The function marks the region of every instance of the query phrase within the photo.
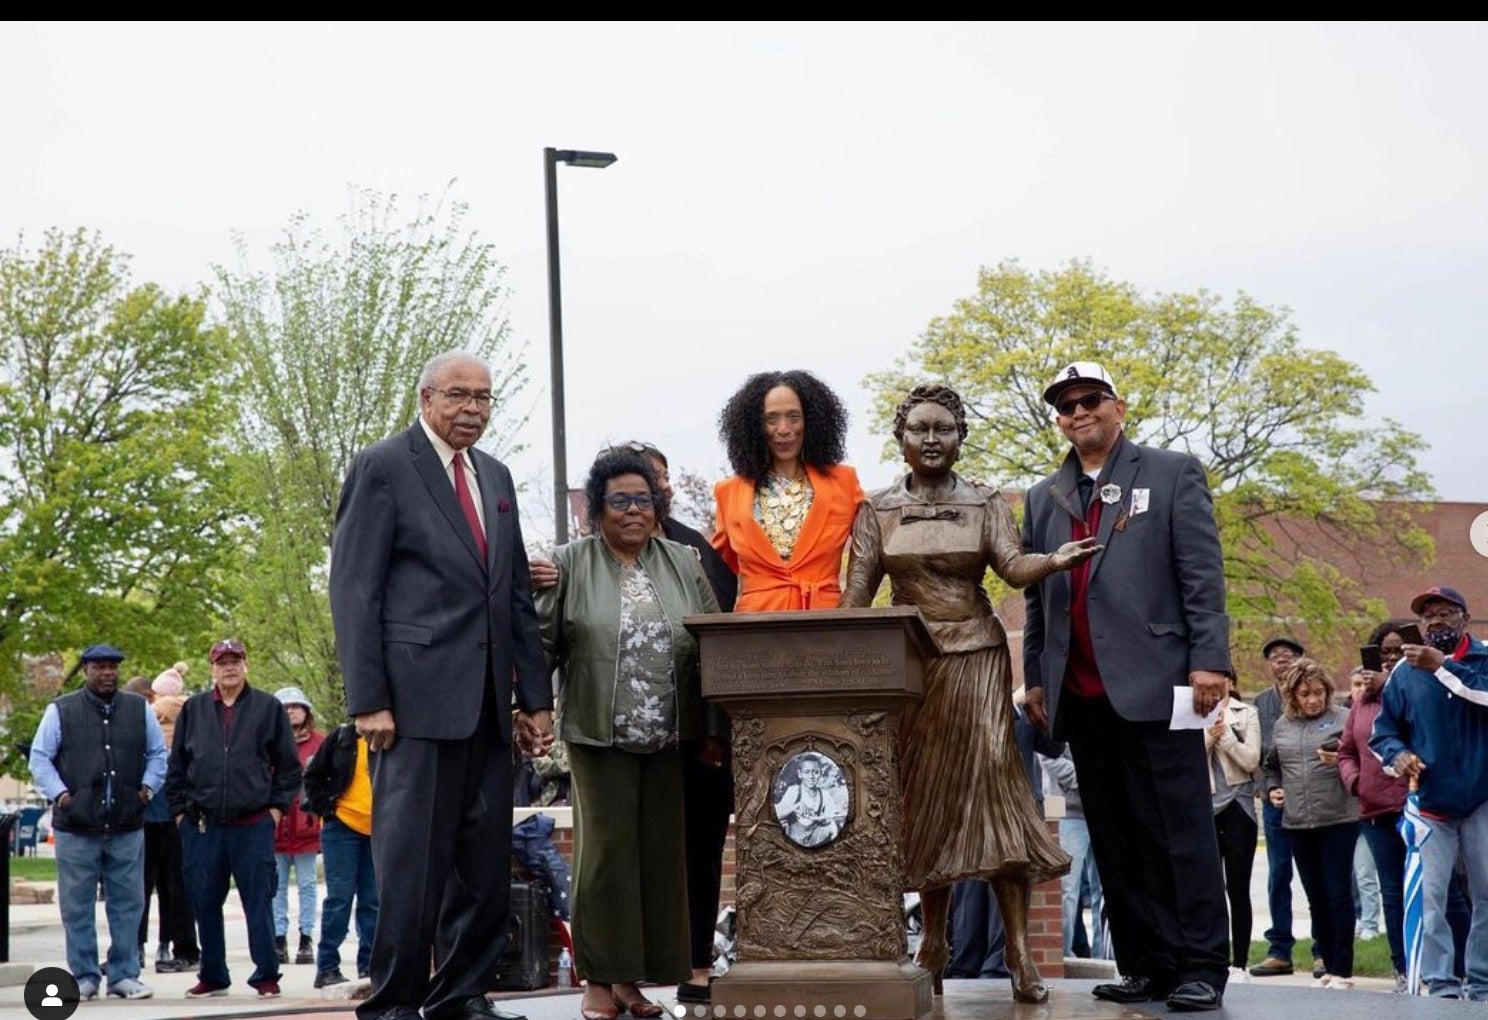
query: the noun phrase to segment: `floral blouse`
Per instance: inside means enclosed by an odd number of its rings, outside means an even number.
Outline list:
[[[621,604],[614,713],[614,747],[628,751],[651,752],[676,743],[678,726],[671,629],[655,591],[643,567],[638,563],[633,566],[622,566],[620,577]]]

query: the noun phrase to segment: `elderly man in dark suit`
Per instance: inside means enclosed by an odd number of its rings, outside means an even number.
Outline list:
[[[420,419],[408,429],[359,453],[343,485],[332,548],[330,597],[348,709],[369,746],[374,794],[372,847],[381,904],[371,960],[373,994],[357,1011],[366,1020],[450,1020],[504,1017],[486,998],[504,948],[509,907],[513,737],[528,754],[544,752],[552,740],[552,702],[510,473],[502,463],[474,448],[490,420],[491,370],[483,360],[462,351],[433,357],[419,378]]]
[[[1210,799],[1202,729],[1170,730],[1175,686],[1191,686],[1193,709],[1207,715],[1226,693],[1230,662],[1221,551],[1204,469],[1192,456],[1135,444],[1122,435],[1126,407],[1105,369],[1085,361],[1065,367],[1043,393],[1072,448],[1060,469],[1028,490],[1023,531],[1024,550],[1046,553],[1073,539],[1096,535],[1105,551],[1068,572],[1058,572],[1026,591],[1025,672],[1028,717],[1070,743],[1123,982],[1095,986],[1095,997],[1122,1003],[1164,999],[1173,1011],[1219,1009],[1228,973],[1227,909]]]

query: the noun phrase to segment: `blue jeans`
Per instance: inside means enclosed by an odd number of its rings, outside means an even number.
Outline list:
[[[1459,995],[1478,1001],[1488,1001],[1488,802],[1464,818],[1449,820],[1426,818],[1432,832],[1420,848],[1423,869],[1424,933],[1421,961],[1422,980],[1432,996]],[[1453,940],[1448,918],[1448,889],[1460,849],[1467,868],[1467,890],[1472,903],[1472,920],[1467,939],[1465,955],[1466,982],[1459,983],[1453,973]]]
[[[357,949],[357,972],[359,976],[370,974],[373,939],[379,906],[370,838],[355,831],[334,816],[326,820],[321,833],[321,842],[327,888],[322,910],[320,940],[317,948],[316,971],[323,972],[340,968],[340,947],[347,933],[354,899],[356,904]]]
[[[227,965],[223,908],[231,882],[236,884],[245,916],[250,955],[256,967],[247,983],[255,987],[266,981],[279,981],[280,973],[273,932],[272,901],[276,885],[274,846],[275,825],[268,814],[250,825],[225,826],[208,820],[202,828],[188,818],[181,823],[184,881],[196,913],[201,954],[199,978],[223,986],[231,983]]]
[[[1362,932],[1378,932],[1382,903],[1379,874],[1365,839],[1361,836],[1356,845],[1353,861],[1353,898],[1356,910],[1356,929]]]
[[[1074,957],[1074,934],[1081,915],[1082,889],[1089,889],[1092,918],[1090,945],[1091,957],[1099,959],[1108,957],[1102,934],[1105,928],[1102,922],[1103,900],[1100,882],[1093,855],[1090,850],[1090,839],[1088,827],[1084,818],[1068,817],[1059,821],[1059,843],[1072,860],[1071,870],[1061,879],[1063,949],[1065,958]]]
[[[1385,932],[1390,949],[1392,964],[1397,973],[1405,973],[1406,965],[1403,943],[1403,897],[1405,845],[1396,828],[1400,815],[1397,811],[1361,821],[1362,834],[1373,856],[1378,876],[1385,923]]]
[[[95,913],[100,880],[104,885],[110,945],[107,961],[107,976],[110,987],[126,979],[137,979],[140,973],[138,931],[144,908],[143,829],[108,835],[55,832],[55,854],[58,872],[58,901],[63,924],[68,968],[76,980],[101,984]]]
[[[1262,814],[1268,865],[1268,902],[1271,924],[1263,936],[1269,944],[1268,956],[1290,961],[1296,941],[1292,929],[1291,887],[1293,872],[1292,860],[1293,856],[1290,833],[1283,826],[1283,811],[1262,797]],[[1314,923],[1313,955],[1316,960],[1320,954],[1317,945]]]
[[[297,854],[275,853],[277,885],[273,901],[274,932],[276,936],[286,936],[288,932],[288,892],[291,866],[295,871],[297,882],[299,906],[299,931],[306,936],[314,932],[317,909],[317,895],[316,852]]]

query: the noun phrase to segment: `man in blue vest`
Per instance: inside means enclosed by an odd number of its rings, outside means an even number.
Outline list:
[[[154,993],[139,980],[141,961],[136,941],[143,909],[143,829],[145,809],[164,783],[168,758],[161,729],[143,697],[118,689],[119,664],[125,657],[115,646],[100,643],[87,648],[81,656],[86,682],[83,689],[57,698],[47,707],[32,744],[29,763],[36,787],[53,805],[59,905],[64,927],[67,962],[83,1000],[96,999],[102,982],[95,919],[96,890],[103,882],[111,943],[107,959],[108,996],[143,1000]]]

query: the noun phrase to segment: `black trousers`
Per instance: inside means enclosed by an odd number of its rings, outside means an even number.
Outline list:
[[[496,971],[507,942],[511,879],[512,747],[501,740],[489,692],[474,734],[463,741],[442,741],[398,737],[391,749],[370,755],[373,796],[372,854],[380,903],[371,956],[372,996],[356,1008],[359,1017],[370,1020],[394,1006],[422,1007],[427,1020],[456,1013],[463,1000],[495,988]],[[435,971],[430,976],[431,950]]]
[[[159,905],[158,940],[161,946],[173,945],[174,956],[194,958],[199,955],[194,915],[182,876],[182,851],[180,830],[175,821],[149,822],[144,827],[144,908],[140,920],[139,941],[142,946],[148,942],[151,896],[158,892]]]
[[[1250,885],[1258,839],[1258,825],[1235,801],[1231,801],[1215,817],[1216,832],[1223,864],[1226,892],[1229,904],[1232,952],[1231,961],[1234,967],[1246,969],[1253,925]],[[1251,797],[1247,791],[1240,796]]]
[[[722,880],[722,861],[734,792],[730,760],[726,753],[722,768],[709,768],[700,759],[701,741],[684,741],[681,745],[683,764],[685,852],[689,917],[691,967],[710,968],[713,961],[713,945]]]
[[[1136,723],[1120,718],[1106,698],[1084,699],[1067,692],[1059,701],[1060,730],[1070,747],[1104,896],[1118,970],[1125,976],[1145,976],[1161,984],[1201,980],[1223,990],[1230,957],[1225,892],[1209,788],[1209,774],[1200,730],[1171,731],[1164,722]]]

